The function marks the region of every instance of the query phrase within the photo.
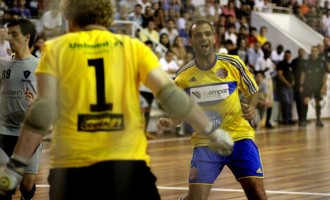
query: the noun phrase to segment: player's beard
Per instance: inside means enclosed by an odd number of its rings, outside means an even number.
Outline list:
[[[209,44],[207,48],[206,48],[199,46],[196,48],[195,49],[196,55],[199,57],[207,58],[214,53],[214,45],[210,44]]]

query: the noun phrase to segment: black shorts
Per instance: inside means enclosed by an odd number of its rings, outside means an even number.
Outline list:
[[[87,167],[71,168],[58,168],[50,169],[48,180],[50,185],[50,200],[87,200],[94,199],[129,200],[135,199],[152,200],[161,200],[156,185],[156,178],[144,161],[105,161]]]
[[[151,106],[153,101],[154,97],[153,93],[149,92],[140,91],[141,96],[143,96],[147,102],[149,106]]]
[[[2,149],[7,155],[9,157],[11,156],[18,140],[18,136],[5,135],[1,134],[0,135],[0,148],[2,148]]]
[[[313,87],[307,86],[309,87],[304,87],[304,89],[302,95],[304,97],[309,97],[313,98],[312,97],[316,100],[322,100],[322,96],[320,92],[321,91],[321,87]]]

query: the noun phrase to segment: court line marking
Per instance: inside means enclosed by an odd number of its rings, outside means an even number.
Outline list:
[[[256,130],[256,134],[265,133],[270,133],[283,132],[293,130],[303,130],[308,128],[309,127],[304,127],[293,126],[289,127],[277,127],[273,129],[260,129]],[[179,137],[170,138],[160,139],[149,140],[148,143],[151,144],[156,144],[166,142],[182,141],[186,141],[191,139],[191,138],[188,134],[187,136]],[[330,127],[330,124],[326,124],[325,122],[323,129]]]
[[[321,196],[329,196],[330,198],[330,193],[322,193],[304,192],[296,192],[284,191],[280,191],[266,190],[266,193],[269,194],[285,194],[300,195],[304,195]],[[211,191],[224,192],[239,192],[243,193],[245,192],[241,189],[228,189],[212,188]],[[188,188],[182,187],[170,187],[158,186],[158,189],[163,190],[181,190],[188,191]]]
[[[322,193],[304,192],[296,192],[284,191],[280,191],[266,190],[266,193],[269,194],[286,194],[299,195],[303,195],[322,196],[329,196],[330,198],[330,193]],[[211,191],[222,192],[238,192],[243,193],[245,192],[241,189],[226,189],[216,188],[212,188]],[[177,190],[188,191],[188,188],[184,187],[172,187],[158,186],[157,188],[160,190]],[[48,188],[51,187],[47,184],[37,184],[36,187],[39,188]]]

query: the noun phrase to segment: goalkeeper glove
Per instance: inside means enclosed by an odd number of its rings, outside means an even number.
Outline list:
[[[27,162],[22,161],[22,159],[18,159],[13,156],[8,163],[0,167],[0,194],[3,195],[11,195],[15,193],[17,185],[19,184],[25,171],[25,167],[27,166]]]
[[[218,128],[214,130],[214,131],[210,133],[208,137],[210,141],[209,146],[210,149],[215,152],[223,156],[227,156],[231,154],[232,152],[234,143],[229,133],[223,130],[224,129],[218,129]]]

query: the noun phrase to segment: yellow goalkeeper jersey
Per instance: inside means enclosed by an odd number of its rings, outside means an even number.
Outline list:
[[[128,36],[118,35],[105,30],[90,30],[70,33],[46,42],[43,47],[41,59],[35,74],[46,74],[56,77],[58,81],[58,93],[59,117],[54,127],[51,148],[51,168],[66,167],[78,167],[87,166],[101,161],[114,160],[144,160],[149,165],[149,157],[146,152],[147,148],[147,142],[144,132],[144,119],[141,113],[139,102],[139,84],[145,82],[147,74],[159,66],[158,60],[151,50],[141,42]]]
[[[176,84],[187,92],[193,100],[197,102],[202,108],[215,125],[229,132],[235,141],[247,138],[254,139],[255,133],[253,129],[246,120],[242,117],[242,113],[240,97],[240,92],[247,97],[248,96],[257,92],[257,85],[252,75],[242,61],[236,56],[220,54],[216,54],[216,58],[213,67],[209,70],[204,71],[199,69],[196,64],[195,60],[189,63],[178,72],[175,80]],[[199,134],[194,131],[192,138],[192,144],[195,146],[204,146],[208,145],[208,141]]]

